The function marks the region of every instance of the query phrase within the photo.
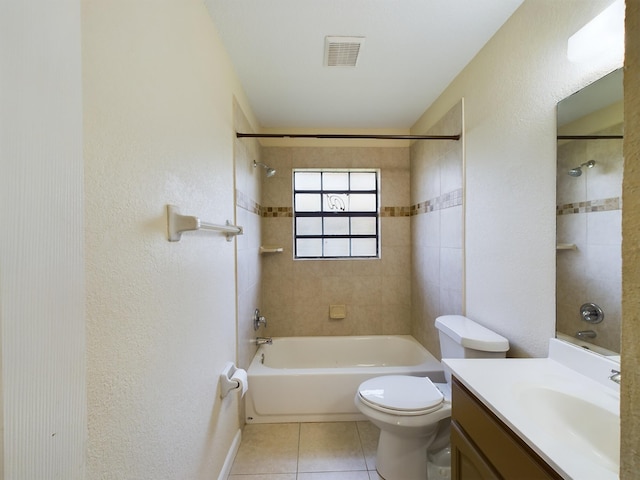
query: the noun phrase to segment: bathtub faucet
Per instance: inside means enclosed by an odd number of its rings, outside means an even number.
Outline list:
[[[254,312],[253,321],[253,329],[257,331],[260,327],[263,324],[266,329],[267,325],[267,319],[263,316],[260,313],[259,309],[256,308]]]
[[[256,340],[256,344],[258,345],[262,345],[266,344],[271,345],[273,341],[271,337],[257,337]]]

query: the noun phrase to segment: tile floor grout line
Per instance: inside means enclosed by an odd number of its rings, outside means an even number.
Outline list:
[[[298,442],[297,446],[296,467],[296,480],[298,480],[299,473],[300,457],[301,436],[301,423],[298,423]]]
[[[357,422],[355,422],[356,430],[357,431],[360,445],[360,449],[364,462],[365,468],[368,472],[367,458],[367,454],[366,456],[364,449],[363,440],[360,427]]]

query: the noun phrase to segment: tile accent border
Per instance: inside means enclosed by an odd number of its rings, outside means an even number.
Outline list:
[[[409,217],[411,214],[411,207],[397,206],[398,207],[389,206],[387,207],[381,207],[379,217]]]
[[[458,189],[451,192],[446,193],[438,197],[410,206],[384,206],[380,207],[380,217],[408,217],[462,205],[463,201],[463,196],[462,189]],[[265,207],[260,205],[243,192],[236,190],[236,205],[263,218],[289,218],[293,217],[293,207]]]
[[[293,207],[260,207],[261,212],[260,216],[264,218],[282,218],[293,217]]]
[[[613,197],[611,198],[601,199],[572,203],[561,205],[557,205],[556,210],[556,215],[566,215],[570,214],[617,210],[621,209],[621,197]]]
[[[463,201],[463,190],[462,188],[446,193],[440,196],[411,206],[411,216],[435,211],[462,205]]]
[[[236,189],[236,206],[248,211],[248,212],[260,215],[260,211],[262,207],[250,197],[240,190]]]

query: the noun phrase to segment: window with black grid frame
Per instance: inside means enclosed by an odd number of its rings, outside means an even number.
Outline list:
[[[379,171],[372,169],[295,169],[293,173],[294,235],[294,251],[296,259],[349,258],[379,258]]]

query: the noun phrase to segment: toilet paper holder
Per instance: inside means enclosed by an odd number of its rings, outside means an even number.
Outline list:
[[[232,378],[238,369],[232,362],[228,362],[220,376],[220,397],[224,398],[228,395],[230,391],[241,388],[242,386],[240,381],[236,378]]]

